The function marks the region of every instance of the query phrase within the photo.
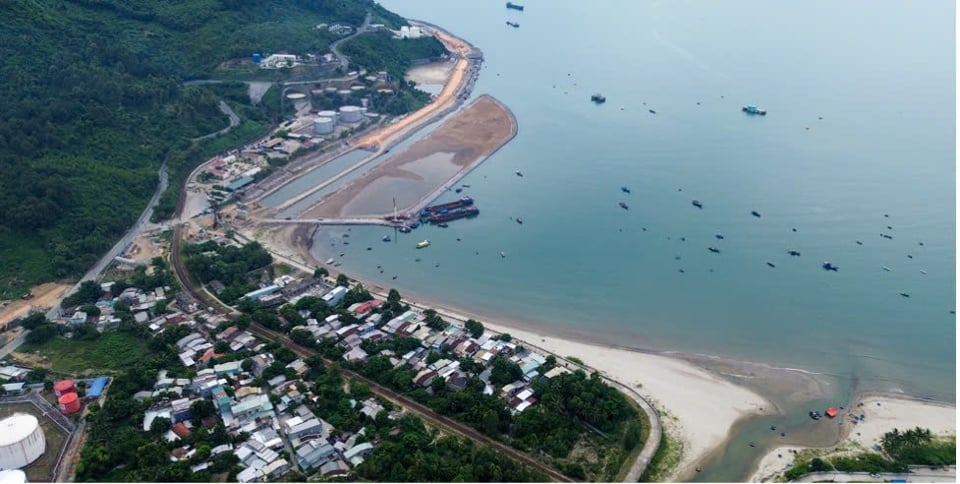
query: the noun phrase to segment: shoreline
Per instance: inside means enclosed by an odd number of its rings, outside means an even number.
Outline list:
[[[850,414],[864,414],[866,418],[860,424],[844,426],[837,441],[830,445],[822,446],[782,445],[771,449],[752,467],[749,482],[769,482],[774,478],[781,476],[792,464],[797,453],[812,450],[821,455],[839,455],[872,451],[885,433],[894,429],[907,430],[917,427],[928,428],[935,436],[956,436],[956,408],[955,404],[901,394],[878,392],[862,392],[853,396],[837,419],[846,420]]]
[[[733,429],[742,421],[754,417],[783,414],[781,407],[752,385],[720,370],[722,366],[737,368],[736,374],[752,374],[763,380],[787,379],[790,385],[805,385],[817,392],[823,391],[813,377],[800,371],[777,369],[756,363],[677,352],[658,352],[587,341],[583,338],[542,327],[531,327],[519,322],[487,317],[442,304],[418,294],[405,293],[404,298],[412,307],[433,308],[444,318],[457,320],[476,319],[491,331],[510,334],[518,339],[565,359],[569,356],[577,357],[612,383],[635,392],[654,405],[663,423],[664,432],[680,440],[683,446],[681,458],[667,478],[674,481],[695,474],[695,468],[731,439]],[[300,229],[295,236],[288,230],[272,231],[269,237],[257,239],[281,261],[308,272],[310,267],[327,267],[310,254],[307,242],[315,237],[317,226],[307,235]],[[388,289],[351,275],[377,298],[384,299]],[[341,273],[340,268],[330,268],[332,273]],[[298,261],[284,254],[296,254]],[[708,401],[701,395],[712,395]],[[254,239],[242,231],[244,237]]]

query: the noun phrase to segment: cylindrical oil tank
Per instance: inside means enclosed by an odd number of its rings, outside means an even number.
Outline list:
[[[75,382],[71,379],[65,379],[55,383],[53,388],[56,396],[58,397],[64,394],[72,392],[76,392]]]
[[[332,118],[328,117],[317,117],[314,121],[314,132],[317,134],[329,134],[333,132],[335,124],[335,122]]]
[[[351,123],[358,122],[362,120],[362,116],[363,112],[362,108],[355,106],[348,106],[350,105],[340,107],[340,118],[342,122]]]
[[[324,111],[319,111],[317,114],[318,117],[323,117],[330,118],[336,121],[338,116],[336,111],[330,110],[322,110]]]
[[[22,468],[33,462],[45,452],[45,437],[36,417],[23,413],[17,413],[0,421],[0,468],[7,469],[17,469]]]
[[[59,408],[64,415],[68,415],[76,412],[80,410],[81,403],[78,394],[73,392],[69,393],[66,393],[58,398]]]
[[[348,89],[343,89],[336,92],[341,96],[346,97],[350,95],[352,91],[351,91]]]
[[[26,475],[23,471],[15,469],[11,469],[9,470],[4,470],[0,471],[0,484],[20,484],[28,482]]]

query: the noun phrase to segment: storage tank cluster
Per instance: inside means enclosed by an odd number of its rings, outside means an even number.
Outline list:
[[[0,421],[0,469],[17,469],[25,467],[39,458],[45,452],[45,437],[36,417],[23,413],[17,413]]]
[[[330,117],[318,116],[314,121],[314,132],[317,134],[329,134],[333,132],[335,124],[334,118]]]
[[[339,108],[340,116],[340,121],[346,123],[354,123],[362,121],[363,109],[357,106],[351,106],[343,106]]]

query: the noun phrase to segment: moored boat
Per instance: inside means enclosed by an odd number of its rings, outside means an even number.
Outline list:
[[[418,243],[417,242],[416,248],[419,249],[425,248],[429,246],[430,244],[429,240],[424,240]]]

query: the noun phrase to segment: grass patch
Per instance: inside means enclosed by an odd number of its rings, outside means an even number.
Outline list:
[[[93,340],[75,340],[58,337],[39,345],[24,344],[19,351],[26,353],[37,352],[48,359],[53,371],[75,375],[87,373],[92,374],[104,371],[120,371],[143,359],[148,352],[145,342],[134,336],[119,332],[108,332]]]
[[[669,475],[678,464],[680,460],[682,452],[682,444],[666,432],[661,431],[661,438],[660,445],[644,472],[640,477],[639,482],[659,482]]]
[[[25,413],[35,416],[38,420],[45,437],[46,445],[45,450],[41,457],[23,469],[29,482],[47,482],[52,481],[54,477],[52,473],[61,449],[68,435],[54,423],[42,415],[38,409],[30,404],[10,404],[8,405],[0,405],[0,420],[16,413]]]
[[[582,366],[586,366],[584,362],[580,359],[576,357],[572,356],[567,356],[566,359],[574,363]]]
[[[615,476],[608,472],[604,479],[609,482],[623,482],[630,469],[647,443],[650,437],[651,423],[648,416],[633,399],[628,397],[629,402],[639,414],[641,426],[641,432],[639,442],[634,448],[629,450],[621,464],[618,471]]]

